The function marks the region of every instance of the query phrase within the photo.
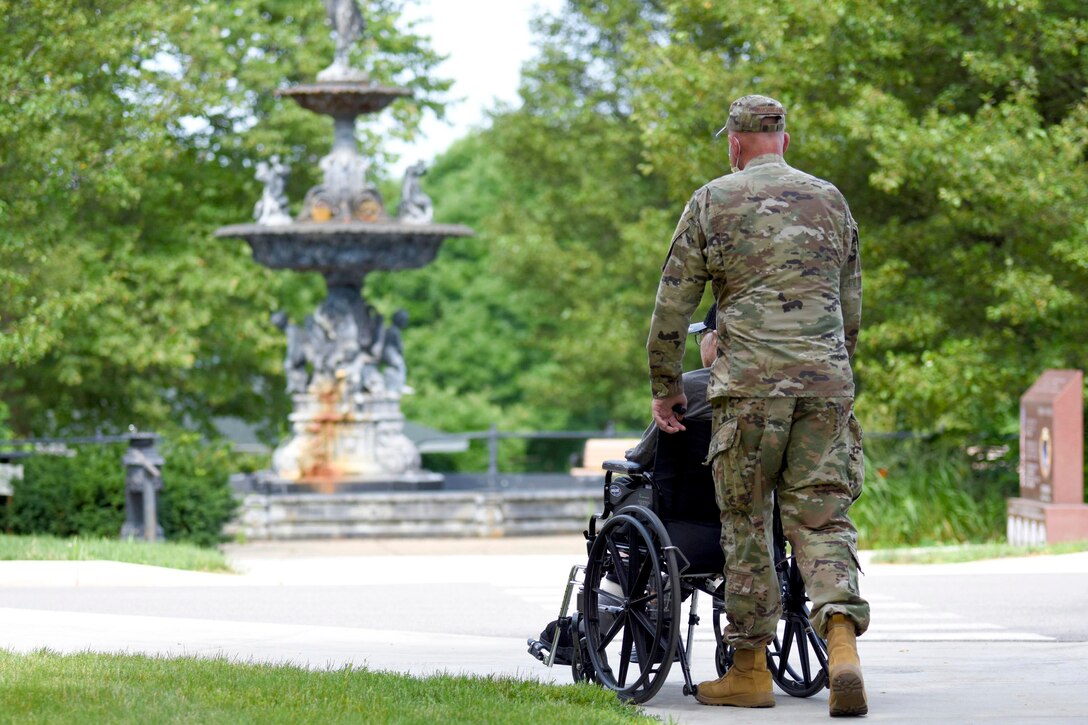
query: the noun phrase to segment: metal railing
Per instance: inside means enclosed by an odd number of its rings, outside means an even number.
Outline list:
[[[442,440],[459,439],[471,441],[476,440],[486,440],[488,447],[488,475],[495,475],[499,474],[499,445],[502,440],[512,439],[535,440],[586,440],[598,438],[641,438],[644,431],[618,431],[611,425],[601,430],[587,431],[500,431],[496,425],[492,425],[488,430],[444,434],[440,437],[422,439],[415,442],[420,443],[432,440]],[[941,435],[940,431],[930,432],[899,431],[895,432],[865,432],[865,438],[875,440],[908,440],[913,439],[928,440]]]
[[[23,466],[11,463],[36,455],[75,456],[76,452],[68,446],[128,444],[127,449],[121,459],[124,478],[126,518],[119,535],[124,539],[140,539],[153,542],[164,538],[158,519],[157,493],[163,488],[162,471],[164,460],[155,447],[160,437],[153,433],[141,432],[130,426],[130,433],[122,435],[107,435],[29,438],[0,440],[0,464],[6,464],[11,480],[7,481],[9,503],[15,494],[14,483],[23,480]]]

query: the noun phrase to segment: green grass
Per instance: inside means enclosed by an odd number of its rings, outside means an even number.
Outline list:
[[[77,537],[65,538],[46,536],[0,535],[0,560],[58,560],[73,561],[106,560],[206,572],[229,572],[230,568],[223,554],[217,550],[199,547],[195,545],[169,542],[149,543],[134,541]]]
[[[1036,546],[1015,546],[1003,543],[970,544],[942,547],[893,549],[874,552],[871,562],[881,564],[922,564],[957,563],[987,559],[1047,555],[1054,555],[1088,551],[1088,541],[1080,541]]]
[[[0,649],[0,710],[4,722],[23,723],[317,723],[542,723],[570,725],[657,722],[618,700],[612,692],[587,684],[558,686],[504,678],[441,676],[422,679],[396,674],[349,668],[332,671],[311,671],[296,667],[232,663],[225,660],[175,659],[126,655],[77,654],[64,656],[44,651],[20,656]]]

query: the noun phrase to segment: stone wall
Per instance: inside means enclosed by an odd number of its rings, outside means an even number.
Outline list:
[[[593,486],[583,489],[523,491],[405,492],[319,494],[273,494],[249,493],[242,496],[238,515],[225,532],[232,536],[243,536],[248,540],[270,540],[366,537],[416,537],[420,536],[485,537],[520,535],[576,534],[584,530],[591,515],[602,508],[602,488]]]

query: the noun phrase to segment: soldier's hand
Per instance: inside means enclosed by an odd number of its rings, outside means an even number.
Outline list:
[[[687,403],[686,395],[681,393],[668,398],[655,398],[652,403],[652,409],[653,419],[658,428],[662,431],[670,434],[686,430],[685,426],[681,423]]]

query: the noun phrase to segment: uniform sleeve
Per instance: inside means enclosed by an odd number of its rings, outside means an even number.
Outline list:
[[[841,270],[840,283],[840,301],[843,318],[846,348],[849,356],[852,361],[860,330],[862,303],[862,279],[859,234],[857,224],[848,211],[846,232],[848,236],[848,249],[845,262]]]
[[[687,205],[679,221],[663,268],[656,299],[647,345],[652,392],[655,398],[673,397],[683,391],[681,376],[687,329],[691,316],[702,297],[708,277],[706,262],[706,241],[701,221],[705,200],[698,192]]]

